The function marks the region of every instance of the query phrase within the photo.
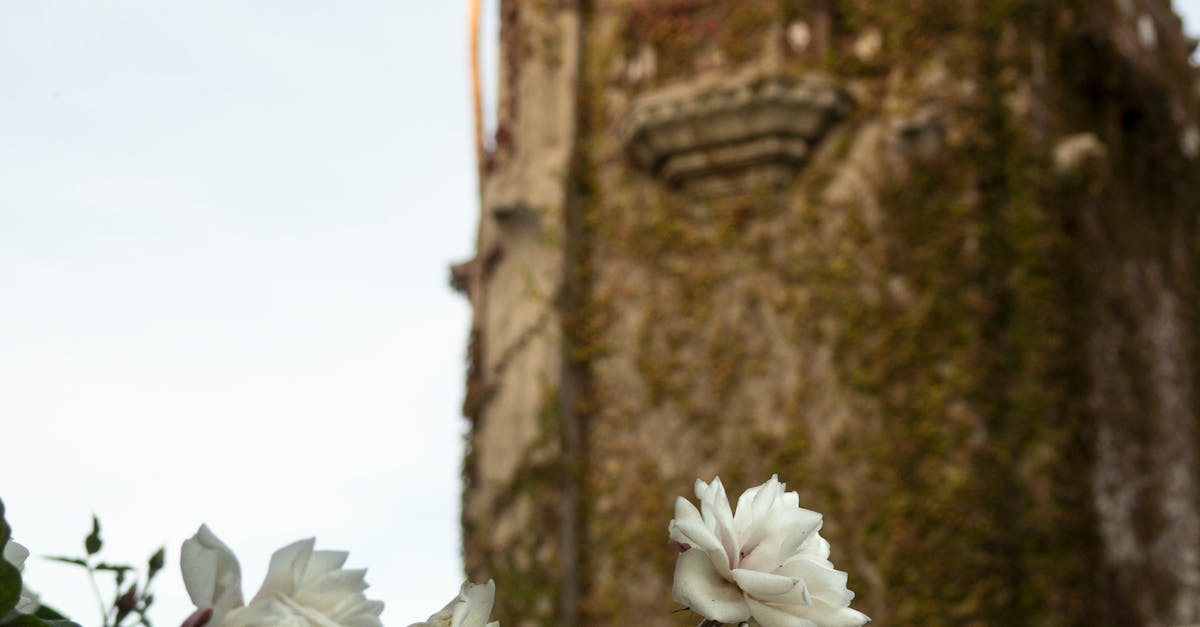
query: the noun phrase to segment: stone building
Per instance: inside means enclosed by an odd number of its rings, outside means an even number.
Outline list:
[[[473,424],[464,469],[464,541],[468,576],[498,581],[496,617],[509,626],[693,625],[699,620],[670,602],[674,553],[665,540],[674,497],[718,473],[734,494],[776,473],[824,518],[833,558],[875,625],[1174,625],[1200,621],[1200,480],[1196,377],[1200,186],[1200,72],[1187,60],[1193,48],[1166,0],[501,0],[499,111],[494,150],[483,157],[478,255],[452,272],[474,309],[465,413]]]

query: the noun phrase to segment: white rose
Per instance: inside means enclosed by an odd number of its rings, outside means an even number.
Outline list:
[[[836,570],[828,559],[830,546],[818,533],[823,520],[820,514],[800,507],[797,492],[784,492],[785,487],[774,475],[768,482],[746,491],[738,500],[736,514],[732,512],[724,489],[718,477],[710,484],[697,480],[694,490],[702,508],[698,511],[686,498],[677,497],[675,515],[668,528],[671,540],[681,551],[675,568],[673,598],[709,620],[724,623],[739,623],[752,620],[763,627],[825,627],[862,626],[870,618],[848,606],[854,595],[846,586],[847,574]]]
[[[28,549],[10,539],[3,548],[3,558],[22,572],[24,564],[30,553]],[[37,611],[40,605],[38,596],[23,584],[15,610],[22,614],[32,614]]]
[[[431,616],[424,623],[415,623],[408,627],[499,627],[499,621],[487,622],[494,602],[495,586],[494,581],[489,579],[486,584],[476,584],[464,582],[458,595],[441,610]]]
[[[185,586],[193,602],[201,610],[212,609],[212,617],[205,623],[212,627],[383,627],[379,617],[383,607],[383,602],[368,600],[362,592],[367,588],[364,570],[347,570],[342,568],[348,554],[340,551],[314,551],[315,539],[300,540],[273,553],[263,585],[249,604],[243,605],[239,564],[233,553],[203,524],[197,533],[182,545],[181,564]]]

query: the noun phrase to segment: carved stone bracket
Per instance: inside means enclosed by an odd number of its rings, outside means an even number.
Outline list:
[[[673,185],[704,193],[725,193],[765,185],[776,185],[788,182],[822,137],[852,109],[853,102],[845,91],[822,77],[808,75],[799,77],[772,76],[688,85],[678,85],[636,96],[618,131],[631,158],[637,166]]]

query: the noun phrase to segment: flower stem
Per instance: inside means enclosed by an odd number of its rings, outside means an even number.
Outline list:
[[[108,612],[105,604],[103,600],[97,583],[95,577],[95,571],[91,563],[90,557],[88,557],[86,563],[88,578],[94,595],[99,607],[102,618],[102,627],[109,627],[108,616]]]

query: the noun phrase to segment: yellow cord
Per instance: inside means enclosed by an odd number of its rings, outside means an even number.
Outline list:
[[[469,0],[469,20],[470,60],[473,106],[475,150],[477,163],[477,167],[481,172],[484,162],[484,154],[482,108],[480,85],[479,58],[479,22],[480,0]]]

